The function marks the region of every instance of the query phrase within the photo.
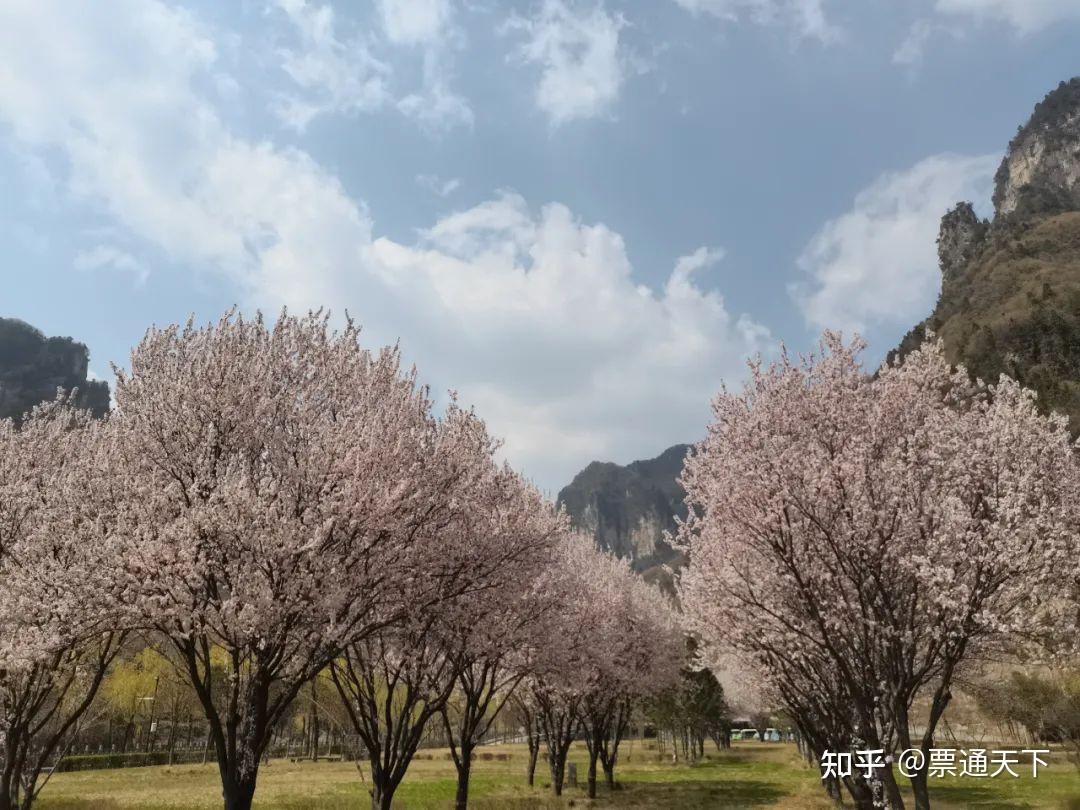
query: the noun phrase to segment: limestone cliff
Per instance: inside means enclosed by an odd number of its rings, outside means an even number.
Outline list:
[[[946,213],[942,219],[939,232],[938,245],[939,262],[943,278],[943,284],[947,284],[960,277],[964,269],[980,245],[988,227],[988,223],[978,218],[970,202],[962,202]]]
[[[565,507],[574,525],[594,536],[599,547],[629,559],[636,570],[643,572],[674,560],[678,555],[663,539],[664,532],[675,530],[675,516],[685,517],[684,491],[676,481],[689,446],[676,444],[654,459],[638,461],[622,466],[608,462],[593,462],[575,476],[572,482],[560,491],[557,502]]]
[[[0,418],[12,418],[19,420],[28,411],[41,402],[54,399],[59,388],[68,391],[78,389],[76,404],[93,412],[95,416],[102,416],[109,408],[109,390],[106,382],[87,380],[89,354],[86,346],[67,337],[46,337],[43,333],[21,320],[9,318],[0,318]]]
[[[1033,114],[1009,145],[1007,153],[995,177],[994,205],[997,216],[1038,216],[1080,209],[1080,77],[1062,83],[1037,105]]]

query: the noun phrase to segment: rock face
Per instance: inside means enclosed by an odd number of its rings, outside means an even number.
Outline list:
[[[1080,209],[1080,77],[1062,83],[1037,105],[1031,119],[1022,127],[1010,144],[1006,155],[995,177],[994,205],[997,216],[1021,216],[1042,215]]]
[[[87,380],[89,352],[86,346],[67,337],[47,337],[37,329],[18,319],[0,318],[0,418],[13,418],[18,420],[38,403],[54,400],[58,388],[67,391],[78,388],[76,404],[91,411],[100,418],[109,408],[109,390],[106,382]]]
[[[995,214],[991,221],[980,221],[969,203],[961,203],[943,216],[938,244],[943,279],[940,297],[932,313],[905,337],[897,351],[902,355],[920,344],[929,330],[942,337],[950,361],[965,365],[972,375],[994,383],[1003,372],[1038,392],[1040,408],[1067,413],[1074,434],[1080,433],[1080,79],[1071,79],[1050,93],[1015,137],[996,175]]]
[[[677,481],[689,446],[676,444],[654,459],[639,461],[623,466],[608,462],[593,462],[575,476],[572,482],[561,490],[557,500],[565,508],[576,527],[593,534],[599,547],[631,560],[634,569],[643,572],[673,561],[679,556],[663,539],[664,532],[675,530],[675,517],[685,517],[684,491]]]
[[[948,283],[960,276],[984,237],[989,224],[978,218],[971,204],[963,201],[945,214],[941,222],[938,240],[938,255],[944,283]]]

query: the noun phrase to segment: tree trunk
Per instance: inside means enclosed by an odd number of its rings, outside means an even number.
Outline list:
[[[875,800],[873,792],[869,785],[860,777],[844,777],[843,783],[851,796],[855,806],[859,810],[878,810],[878,805]]]
[[[891,766],[880,770],[881,778],[880,780],[884,790],[884,799],[891,810],[904,810],[905,805],[893,772]]]
[[[440,713],[446,737],[456,769],[457,779],[455,806],[458,810],[465,810],[468,802],[469,783],[474,749],[482,735],[480,731],[489,703],[474,691],[463,688],[464,705],[459,708],[461,713],[455,728],[446,709]]]
[[[457,786],[455,798],[455,810],[466,810],[468,802],[469,781],[470,777],[472,752],[471,749],[466,750],[465,745],[462,745],[461,752],[461,759],[458,769],[457,782]]]
[[[320,734],[318,709],[317,702],[317,678],[312,680],[311,685],[311,737],[312,741],[311,754],[311,759],[313,762],[318,760],[319,748],[319,738]]]
[[[534,787],[535,774],[539,752],[539,740],[534,740],[530,734],[529,747],[529,752],[527,770],[527,783],[529,787]]]
[[[132,734],[134,721],[134,712],[129,718],[125,726],[120,748],[120,754],[126,753],[128,742]]]
[[[934,737],[937,725],[950,702],[952,697],[950,688],[952,668],[948,667],[941,682],[933,697],[928,721],[921,740],[920,748],[923,754],[923,767],[912,774],[909,778],[913,793],[916,810],[929,810],[930,806],[927,765],[931,750],[934,746]],[[910,739],[906,708],[898,717],[902,724],[900,728],[900,742],[906,748],[913,747]]]
[[[560,746],[556,746],[553,748],[549,749],[549,762],[553,793],[556,797],[562,795],[565,773],[566,760],[568,751]]]
[[[14,810],[17,806],[17,796],[12,796],[12,789],[14,785],[10,766],[5,762],[0,787],[0,810]]]
[[[14,810],[18,807],[20,780],[20,765],[25,755],[25,750],[20,743],[20,736],[17,731],[18,726],[8,727],[3,739],[3,746],[7,754],[0,762],[0,810]]]
[[[588,771],[587,780],[587,794],[589,799],[595,799],[597,794],[596,788],[597,786],[597,774],[598,746],[594,745],[590,746]]]
[[[602,763],[606,783],[608,788],[613,790],[615,786],[614,771],[615,763],[611,761],[607,761]]]
[[[223,779],[223,794],[225,810],[250,810],[251,808],[256,785],[255,775],[246,778]]]
[[[372,768],[372,787],[371,791],[372,801],[372,810],[391,810],[394,795],[399,783],[390,778],[381,768]]]
[[[909,780],[912,788],[915,804],[915,810],[930,810],[930,803],[927,779],[927,772],[925,768],[911,775]]]
[[[550,765],[550,770],[552,782],[552,788],[553,794],[557,797],[562,796],[563,783],[565,775],[564,766],[558,766],[553,761]]]
[[[834,775],[828,775],[823,780],[823,784],[828,795],[837,805],[842,805],[842,795],[840,786],[837,779]]]
[[[597,740],[597,745],[600,763],[603,768],[608,789],[615,789],[614,770],[618,760],[619,748],[624,737],[630,725],[633,703],[625,699],[616,703],[607,723],[601,729],[601,733]]]
[[[214,733],[213,740],[225,798],[225,810],[250,810],[255,790],[262,753],[268,741],[266,732],[264,707],[265,687],[260,685],[255,687],[256,695],[248,704],[248,711],[242,715],[239,724],[230,727],[230,739],[219,733]]]

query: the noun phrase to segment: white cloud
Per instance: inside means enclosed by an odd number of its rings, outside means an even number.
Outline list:
[[[967,34],[965,28],[956,19],[922,18],[914,22],[892,55],[892,62],[914,73],[921,68],[928,49],[934,39],[956,41],[963,40]]]
[[[474,120],[473,112],[467,100],[450,88],[448,77],[452,71],[447,53],[440,47],[432,46],[425,50],[423,68],[423,85],[419,92],[408,94],[396,104],[400,112],[416,121],[423,129],[437,134],[458,126],[472,127]]]
[[[745,20],[762,25],[782,25],[788,27],[801,37],[816,39],[824,43],[829,43],[840,38],[842,31],[828,20],[824,8],[824,0],[674,0],[678,5],[695,14],[708,14],[729,22],[740,22]]]
[[[440,133],[456,126],[473,126],[473,112],[466,99],[451,89],[449,80],[452,70],[444,34],[450,18],[450,3],[427,0],[382,0],[379,7],[387,40],[396,45],[423,45],[423,82],[420,90],[395,98],[391,88],[392,66],[374,56],[368,42],[360,35],[344,40],[337,32],[338,23],[330,5],[315,5],[304,0],[277,0],[277,5],[286,15],[298,40],[298,48],[280,48],[281,67],[295,83],[296,91],[282,97],[275,110],[281,120],[294,129],[302,132],[315,117],[325,114],[354,114],[375,111],[391,106],[429,132]]]
[[[942,14],[961,15],[979,20],[1002,22],[1010,25],[1022,34],[1031,33],[1057,23],[1080,20],[1080,4],[1075,0],[936,0],[936,10]]]
[[[340,23],[331,7],[302,0],[276,0],[277,7],[283,12],[297,41],[296,47],[278,49],[282,68],[296,86],[294,92],[282,95],[274,110],[289,127],[302,132],[314,118],[326,114],[352,115],[392,107],[430,133],[439,134],[457,126],[471,127],[475,116],[467,100],[451,88],[452,69],[451,50],[462,36],[451,24],[453,10],[450,0],[378,0],[377,9],[385,42],[402,47],[420,46],[423,60],[422,84],[417,90],[400,94],[393,90],[394,66],[374,56],[371,42],[359,35],[344,39],[338,32]]]
[[[533,18],[513,17],[508,25],[508,29],[522,31],[528,37],[518,50],[519,57],[527,63],[539,65],[542,72],[536,92],[536,105],[557,125],[576,119],[593,117],[606,112],[617,99],[627,71],[627,60],[622,52],[620,33],[626,23],[620,15],[608,13],[601,2],[590,8],[569,5],[563,0],[545,0]]]
[[[444,179],[435,174],[418,174],[415,179],[418,185],[423,188],[440,197],[447,197],[455,191],[461,186],[461,180],[457,178]]]
[[[385,34],[390,41],[399,44],[411,45],[436,43],[441,37],[451,18],[452,8],[450,0],[377,0],[377,5]]]
[[[210,37],[188,13],[147,0],[122,0],[109,15],[59,2],[3,6],[0,18],[0,114],[22,146],[63,155],[68,169],[64,182],[69,194],[180,261],[225,268],[241,283],[254,286],[271,280],[280,287],[319,285],[319,273],[306,280],[299,269],[307,260],[317,269],[357,264],[356,246],[370,240],[370,222],[364,208],[347,197],[338,183],[301,151],[240,139],[226,128],[209,98],[196,91],[213,72],[216,50]]]
[[[650,455],[681,437],[693,440],[704,423],[704,407],[723,377],[741,376],[744,357],[772,344],[768,331],[750,318],[731,315],[719,293],[703,291],[693,277],[720,259],[721,253],[703,248],[679,260],[661,291],[637,284],[621,237],[602,224],[580,223],[568,208],[555,202],[534,213],[519,195],[506,193],[494,199],[441,219],[412,246],[378,237],[372,248],[373,265],[389,287],[413,304],[429,326],[422,338],[432,354],[463,359],[455,364],[455,383],[506,438],[511,455],[536,460],[529,468],[543,472],[546,480],[570,474],[560,460],[619,457],[623,460]]]
[[[131,254],[112,245],[104,244],[98,244],[86,250],[80,251],[75,255],[73,262],[75,268],[81,271],[94,271],[102,269],[113,269],[132,274],[139,285],[144,284],[149,275],[148,269],[137,261]]]
[[[923,19],[916,21],[909,30],[908,34],[895,51],[892,58],[893,63],[909,67],[916,67],[922,64],[926,46],[931,36],[935,31],[934,25],[927,20]]]
[[[390,68],[372,55],[368,46],[359,36],[343,41],[337,33],[334,13],[332,7],[315,5],[302,0],[277,0],[277,4],[291,22],[299,42],[296,49],[283,48],[280,52],[281,64],[300,92],[286,95],[275,110],[287,126],[302,131],[317,116],[329,113],[353,114],[379,109],[387,103],[390,96],[387,84]]]
[[[962,156],[945,154],[926,158],[905,171],[886,173],[857,195],[850,211],[826,223],[807,245],[797,263],[810,279],[793,286],[791,290],[808,323],[818,328],[838,328],[847,331],[864,331],[872,326],[910,324],[928,315],[941,285],[935,242],[942,215],[958,201],[971,200],[979,206],[989,200],[993,175],[1001,156]]]
[[[374,235],[368,210],[304,152],[246,140],[225,126],[212,97],[201,92],[216,69],[214,42],[191,15],[150,0],[119,0],[109,15],[58,0],[0,7],[0,119],[23,149],[57,155],[68,168],[61,184],[97,216],[104,216],[126,236],[163,252],[179,266],[215,271],[234,283],[248,306],[303,308],[328,303],[348,309],[364,323],[368,342],[401,340],[407,353],[438,391],[453,386],[488,419],[495,433],[507,438],[507,457],[546,486],[557,487],[592,457],[629,461],[699,435],[708,415],[707,402],[724,376],[741,375],[744,356],[772,342],[760,324],[729,312],[722,297],[694,281],[720,254],[703,249],[679,261],[663,289],[650,289],[637,282],[621,237],[602,224],[582,224],[565,206],[553,203],[536,211],[511,192],[440,219],[409,245]]]

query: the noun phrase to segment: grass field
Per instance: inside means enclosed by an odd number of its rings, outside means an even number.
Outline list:
[[[791,744],[737,743],[731,751],[711,754],[694,766],[674,765],[662,760],[655,749],[638,742],[626,745],[618,773],[621,788],[613,792],[601,787],[598,801],[590,803],[584,795],[584,749],[575,749],[570,759],[578,765],[581,788],[568,788],[560,800],[551,797],[546,774],[538,769],[537,787],[530,789],[524,784],[525,748],[513,745],[484,748],[474,767],[471,807],[481,810],[551,810],[573,807],[697,810],[708,808],[779,808],[785,810],[827,810],[833,806],[826,800],[813,771],[800,763]],[[145,810],[221,808],[216,770],[213,766],[185,765],[57,774],[41,792],[41,810],[111,810],[130,807]],[[1080,810],[1080,777],[1064,758],[1053,756],[1038,778],[934,780],[934,806],[950,809],[1025,810],[1033,808]],[[366,789],[354,764],[337,762],[297,763],[276,759],[261,770],[255,805],[262,810],[332,810],[369,807]],[[443,751],[424,751],[411,767],[394,805],[405,810],[443,810],[451,806],[455,788],[453,766]]]

